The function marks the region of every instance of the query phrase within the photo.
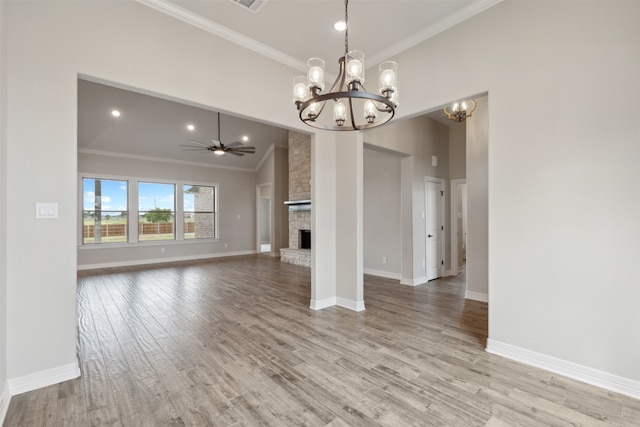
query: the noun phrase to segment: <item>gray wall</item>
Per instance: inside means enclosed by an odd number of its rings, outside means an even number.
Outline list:
[[[466,178],[466,163],[467,159],[466,148],[467,144],[466,137],[466,126],[468,122],[478,119],[477,115],[475,114],[469,120],[462,123],[452,123],[449,128],[449,179],[457,179]],[[486,113],[484,119],[488,120]]]
[[[112,175],[125,177],[150,178],[218,184],[218,200],[219,232],[217,241],[207,240],[152,242],[104,247],[89,245],[81,246],[78,250],[78,268],[82,268],[113,265],[123,265],[181,259],[202,258],[226,254],[254,252],[255,246],[256,221],[255,172],[244,171],[126,158],[84,153],[78,153],[78,170],[81,175],[89,176],[93,174]]]
[[[273,212],[272,219],[274,232],[272,236],[272,256],[279,256],[279,249],[288,247],[289,239],[289,227],[288,223],[289,219],[288,208],[284,203],[288,198],[288,184],[289,180],[288,165],[288,151],[287,147],[276,146],[274,153],[274,182],[273,189],[272,212]]]
[[[6,187],[7,179],[6,175],[7,167],[7,135],[5,123],[7,123],[7,84],[6,61],[7,29],[7,2],[0,2],[0,123],[3,123],[0,127],[0,235],[4,237],[0,239],[0,422],[2,422],[4,412],[9,400],[7,385],[7,351],[6,344],[7,322],[7,311],[6,240],[6,229],[7,225],[6,216]]]
[[[488,268],[489,264],[488,255],[489,251],[488,232],[488,129],[489,119],[488,100],[486,96],[477,99],[477,109],[472,118],[466,121],[467,147],[466,151],[467,195],[467,263],[466,267],[467,293],[468,298],[488,301]]]
[[[288,182],[289,178],[288,167],[288,149],[284,146],[275,145],[273,149],[261,164],[256,173],[256,185],[271,183],[272,196],[271,205],[271,227],[273,232],[270,237],[271,249],[271,256],[280,256],[279,249],[288,247],[289,226],[288,221],[288,210],[284,203],[288,198]]]
[[[400,279],[402,255],[401,246],[401,157],[395,154],[364,147],[363,212],[364,266],[364,273],[376,274],[387,277]],[[383,263],[383,257],[388,261]]]
[[[389,150],[405,157],[401,160],[401,202],[403,215],[401,221],[402,262],[401,273],[401,281],[406,284],[415,285],[427,282],[423,262],[426,258],[426,225],[423,216],[425,209],[425,176],[448,179],[449,173],[449,132],[448,127],[424,116],[406,120],[399,120],[380,128],[365,133],[364,138],[365,142],[380,149]],[[445,229],[449,229],[450,205],[449,192],[445,190]],[[446,253],[451,249],[445,249],[445,268],[448,268],[450,256]],[[432,166],[432,155],[438,155],[438,167]],[[445,234],[445,247],[450,248],[449,236]]]

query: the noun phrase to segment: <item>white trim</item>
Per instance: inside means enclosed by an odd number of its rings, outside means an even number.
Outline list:
[[[321,300],[317,300],[311,299],[310,304],[310,309],[316,310],[320,310],[326,308],[337,305],[336,304],[336,297],[329,297],[331,298],[326,298]]]
[[[256,225],[255,229],[256,231],[256,249],[257,253],[261,253],[261,247],[262,243],[269,243],[270,247],[274,246],[273,235],[274,237],[273,222],[274,211],[273,202],[273,185],[271,181],[268,182],[257,184],[256,189],[255,221]],[[263,199],[267,199],[270,201],[269,206],[269,234],[270,240],[267,242],[262,242],[260,238],[262,231],[261,222],[262,210],[260,201]],[[261,196],[261,188],[268,187],[269,189],[269,196],[265,197]],[[270,146],[273,148],[274,145]]]
[[[357,301],[347,299],[340,297],[336,297],[336,305],[337,305],[341,307],[349,309],[357,312],[364,311],[365,309],[364,301],[363,300]]]
[[[7,380],[8,384],[9,392],[12,396],[48,386],[79,377],[81,373],[78,362],[40,371],[20,377]]]
[[[161,12],[248,49],[302,72],[306,72],[306,63],[300,60],[215,22],[180,7],[166,0],[135,0],[139,3]],[[473,2],[468,6],[380,52],[369,57],[368,62],[372,67],[472,17],[501,2],[503,0],[484,0]]]
[[[366,274],[380,277],[398,280],[402,279],[401,278],[401,274],[392,272],[385,271],[366,268],[363,269],[364,274]]]
[[[640,399],[640,382],[571,362],[515,346],[490,339],[488,339],[486,350],[487,352],[533,366],[570,378],[605,389],[638,399]]]
[[[426,276],[424,276],[416,279],[402,278],[401,279],[400,283],[401,285],[414,286],[418,286],[427,283],[428,281]]]
[[[504,0],[481,0],[483,1],[474,2],[465,8],[450,15],[430,26],[425,28],[409,37],[379,52],[368,57],[367,62],[373,66],[393,57],[410,48],[417,45],[434,36],[466,20],[503,1]]]
[[[425,213],[424,217],[425,235],[425,257],[423,261],[425,268],[425,275],[428,276],[427,270],[429,266],[428,263],[428,243],[427,232],[429,217],[428,204],[428,183],[433,182],[438,184],[441,195],[439,199],[437,208],[438,212],[438,219],[440,230],[438,230],[439,235],[438,248],[438,276],[431,279],[441,278],[445,276],[444,271],[444,262],[447,256],[445,249],[446,247],[446,231],[444,227],[446,223],[445,218],[446,211],[445,206],[446,196],[445,179],[431,176],[424,176],[424,205]]]
[[[261,167],[266,160],[269,155],[275,150],[276,143],[272,143],[271,145],[254,170],[256,172],[258,172]]]
[[[5,424],[4,422],[9,405],[11,396],[9,393],[9,389],[8,382],[5,382],[2,387],[2,391],[0,393],[0,426]]]
[[[303,72],[307,71],[306,63],[269,46],[228,28],[216,22],[212,21],[178,6],[166,0],[136,0],[137,2],[173,17],[231,42],[288,66],[299,71]]]
[[[450,180],[450,234],[449,232],[451,250],[450,257],[450,275],[456,275],[463,270],[459,269],[461,268],[458,264],[458,248],[457,241],[458,243],[457,235],[459,231],[457,224],[458,223],[457,212],[458,205],[457,200],[456,186],[459,184],[466,184],[466,178],[460,178]]]
[[[161,263],[181,261],[185,261],[215,258],[237,256],[256,254],[257,250],[248,250],[244,251],[226,252],[195,255],[175,257],[148,259],[144,259],[128,261],[124,261],[104,263],[92,264],[78,265],[77,270],[89,270],[93,269],[130,266]]]
[[[466,290],[465,299],[473,300],[488,303],[488,293],[483,293]]]
[[[88,154],[106,156],[120,158],[125,158],[129,159],[151,161],[175,164],[179,164],[219,169],[225,169],[246,172],[256,172],[256,169],[235,167],[222,165],[216,165],[209,163],[204,163],[171,159],[140,155],[123,153],[119,153],[107,151],[83,148],[79,148],[77,153]]]

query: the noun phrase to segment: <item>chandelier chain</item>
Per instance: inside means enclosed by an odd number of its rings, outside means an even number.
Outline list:
[[[346,25],[345,32],[345,58],[347,57],[348,53],[348,33],[349,29],[348,20],[348,0],[345,0],[345,27]]]

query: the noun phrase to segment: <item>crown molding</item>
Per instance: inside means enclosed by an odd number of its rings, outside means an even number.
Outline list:
[[[162,158],[157,157],[129,154],[98,150],[83,148],[79,148],[78,153],[97,155],[130,159],[151,161],[175,164],[181,164],[186,165],[212,168],[217,169],[225,169],[246,172],[255,172],[257,169],[249,168],[245,168],[204,163]]]
[[[258,164],[254,170],[256,172],[260,169],[270,154],[274,151],[276,144],[274,143],[272,143],[267,151]]]
[[[243,47],[302,72],[307,72],[306,62],[300,60],[222,25],[191,12],[166,0],[135,0],[139,3],[166,14]],[[395,56],[404,51],[502,2],[504,0],[481,0],[472,3],[463,9],[445,18],[392,46],[368,57],[367,63],[376,65]]]
[[[413,47],[442,32],[502,2],[504,0],[483,0],[473,3],[455,13],[450,15],[443,19],[394,45],[375,54],[370,55],[367,60],[368,63],[376,65],[393,57],[408,49]]]
[[[166,0],[135,0],[139,3],[166,14],[215,35],[281,63],[305,73],[307,69],[306,63],[258,41],[230,29],[220,24],[193,13]]]

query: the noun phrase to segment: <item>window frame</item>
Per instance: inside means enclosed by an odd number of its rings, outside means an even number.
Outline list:
[[[217,185],[185,182],[182,185],[182,216],[183,214],[182,226],[184,227],[187,210],[186,212],[184,205],[185,186],[196,187],[207,187],[213,189],[213,206],[211,211],[196,211],[194,206],[194,212],[189,211],[189,213],[197,214],[198,213],[209,213],[213,214],[213,237],[205,237],[199,238],[194,236],[193,238],[186,238],[186,233],[183,228],[182,236],[185,241],[200,241],[208,239],[217,241],[219,232],[218,229],[218,219],[219,215],[218,208],[218,200],[219,198]]]
[[[167,242],[176,241],[178,236],[177,225],[178,220],[177,207],[177,200],[179,188],[178,184],[171,182],[162,182],[158,180],[137,180],[136,184],[137,190],[136,208],[137,234],[137,243],[146,243],[151,241],[160,242]],[[145,184],[169,186],[173,186],[173,208],[171,211],[173,224],[172,231],[172,238],[162,239],[157,239],[141,240],[139,237],[145,233],[140,234],[140,228],[142,213],[148,214],[151,210],[140,210],[140,188],[141,184]]]
[[[117,175],[86,172],[78,172],[78,226],[77,247],[82,250],[93,250],[103,248],[139,247],[146,246],[184,244],[197,244],[219,242],[219,221],[220,213],[219,209],[220,187],[218,183],[193,180],[174,180],[163,178]],[[128,242],[83,244],[83,182],[84,178],[93,179],[123,181],[127,182],[128,190]],[[138,194],[139,182],[167,184],[173,184],[175,188],[174,239],[170,240],[144,241],[138,241],[138,219],[139,215]],[[214,187],[214,223],[215,237],[184,239],[184,189],[184,185]]]
[[[129,213],[130,215],[129,202],[130,184],[128,180],[120,178],[111,177],[97,176],[94,174],[87,174],[80,178],[79,186],[80,190],[79,194],[80,206],[80,221],[81,229],[79,238],[81,246],[96,247],[104,245],[117,245],[119,246],[128,244],[130,241],[129,226],[130,220]],[[84,182],[86,180],[94,180],[94,197],[95,195],[95,181],[112,181],[125,183],[127,187],[126,192],[126,196],[127,210],[120,210],[110,209],[105,211],[108,212],[125,212],[127,218],[124,236],[126,240],[123,242],[85,242],[84,233],[84,216],[86,212],[94,212],[94,226],[95,224],[95,203],[94,205],[94,209],[85,209],[84,206],[85,187]],[[103,208],[100,212],[105,212]],[[104,238],[109,236],[100,236]]]

